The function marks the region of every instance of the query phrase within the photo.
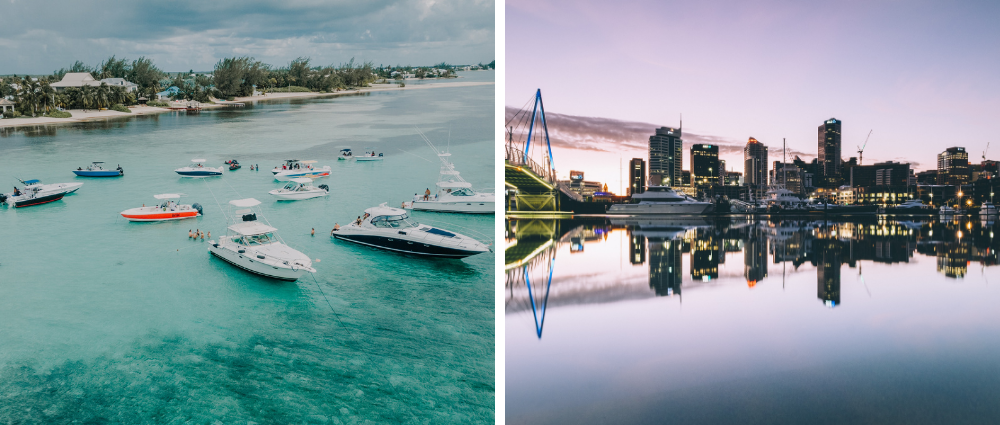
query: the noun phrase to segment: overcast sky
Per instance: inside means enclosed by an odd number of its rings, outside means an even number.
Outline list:
[[[141,1],[34,1],[0,0],[0,74],[48,73],[79,60],[93,66],[112,55],[134,59],[140,56],[151,57],[159,68],[167,71],[210,70],[223,57],[248,55],[278,67],[299,56],[311,57],[315,65],[339,64],[352,59],[390,65],[432,65],[443,61],[454,64],[488,63],[494,59],[494,0],[368,0],[192,1],[145,2]]]
[[[995,125],[1000,113],[1000,1],[894,1],[878,0],[827,2],[765,1],[631,1],[507,0],[506,5],[506,105],[518,108],[540,87],[548,111],[578,117],[594,117],[661,126],[676,126],[683,112],[685,132],[742,145],[752,136],[769,145],[773,161],[785,137],[791,150],[816,155],[818,126],[831,116],[843,121],[843,158],[853,157],[871,129],[873,134],[864,154],[865,165],[877,160],[912,161],[921,169],[934,168],[936,154],[951,146],[965,146],[977,164],[988,141],[993,141],[989,158],[1000,159],[1000,143]],[[617,182],[618,164],[589,144],[577,153],[565,147],[553,153],[561,176],[571,168],[587,170],[587,178]],[[624,143],[603,145],[608,152],[623,154],[625,160],[643,153]],[[742,154],[726,154],[727,166],[742,172]],[[685,150],[684,168],[690,167]]]

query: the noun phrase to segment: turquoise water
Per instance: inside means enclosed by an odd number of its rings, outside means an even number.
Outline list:
[[[333,241],[328,235],[335,222],[345,223],[381,202],[395,206],[436,181],[439,164],[413,128],[418,127],[440,146],[449,144],[456,166],[475,187],[493,187],[493,85],[379,93],[322,99],[262,102],[243,109],[205,111],[196,115],[172,114],[29,129],[0,129],[0,179],[10,187],[18,178],[39,178],[48,183],[79,181],[86,183],[77,193],[45,206],[0,210],[4,241],[0,254],[0,422],[47,423],[73,422],[228,423],[455,423],[494,421],[494,256],[481,254],[459,261],[411,257]],[[208,255],[207,242],[189,240],[188,229],[225,233],[226,223],[218,204],[248,196],[262,200],[263,213],[288,244],[316,260],[317,273],[294,282],[278,282],[247,273]],[[277,204],[266,192],[284,184],[273,180],[270,168],[291,157],[332,165],[332,176],[316,181],[331,186],[330,197]],[[206,211],[203,218],[166,223],[129,223],[117,215],[122,210],[155,202],[152,194],[185,192],[185,203],[200,203]],[[493,233],[494,217],[415,212],[413,218],[474,236]],[[213,167],[235,157],[245,168],[210,179],[182,179],[171,170],[187,165],[192,158],[206,158]],[[92,160],[122,165],[126,176],[115,179],[83,179],[70,172]],[[386,160],[372,163],[338,162],[335,158],[341,147],[384,151]],[[461,81],[492,81],[492,72],[478,72]],[[249,171],[248,164],[260,164],[264,171]]]

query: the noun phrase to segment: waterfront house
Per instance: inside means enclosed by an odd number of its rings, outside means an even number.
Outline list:
[[[138,85],[134,83],[128,81],[122,78],[107,78],[99,81],[110,86],[119,86],[124,88],[127,92],[131,93],[137,91]]]
[[[90,73],[83,72],[81,73],[66,73],[61,81],[49,84],[58,92],[70,87],[96,86],[100,86],[101,82],[94,79]]]
[[[168,99],[173,96],[179,93],[179,88],[175,86],[171,86],[164,91],[156,94],[158,100],[163,100]]]
[[[11,101],[5,98],[0,97],[0,115],[6,116],[9,112],[13,112],[15,104]]]

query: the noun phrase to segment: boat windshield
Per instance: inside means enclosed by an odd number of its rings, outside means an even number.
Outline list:
[[[233,241],[240,244],[248,246],[256,246],[269,244],[277,241],[275,237],[272,233],[266,233],[264,234],[253,235],[243,236],[237,236],[233,238]]]
[[[284,188],[282,189],[290,191],[294,191],[299,187],[299,183],[293,182],[286,184]]]
[[[467,188],[463,188],[461,189],[455,190],[450,193],[453,196],[474,196],[475,194],[471,189]]]
[[[375,227],[386,228],[404,228],[417,227],[419,224],[409,219],[408,215],[404,214],[402,215],[380,216],[374,217],[371,221]]]

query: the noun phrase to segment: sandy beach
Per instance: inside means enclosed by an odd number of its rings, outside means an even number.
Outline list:
[[[205,103],[201,104],[202,109],[207,109],[227,107],[234,103],[244,103],[260,101],[295,98],[330,97],[370,92],[413,90],[493,85],[493,82],[443,82],[441,83],[430,83],[400,87],[396,84],[373,84],[369,87],[357,89],[339,91],[331,93],[305,92],[279,93],[269,93],[257,96],[238,97],[233,101],[219,101],[215,103]],[[41,125],[62,124],[86,121],[141,115],[157,114],[177,111],[168,108],[144,106],[130,106],[131,113],[127,113],[110,110],[66,110],[73,115],[69,118],[37,117],[29,118],[0,119],[0,127],[28,127]],[[186,101],[170,102],[180,108],[185,106]]]

